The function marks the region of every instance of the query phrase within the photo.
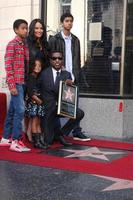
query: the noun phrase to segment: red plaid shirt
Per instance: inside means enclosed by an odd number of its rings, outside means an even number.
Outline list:
[[[16,83],[23,84],[25,79],[25,67],[28,67],[29,59],[29,51],[27,46],[22,40],[22,39],[17,36],[13,39],[13,40],[9,42],[6,48],[5,59],[5,68],[7,76],[6,77],[7,82],[9,89],[17,88],[16,87]],[[26,60],[26,65],[28,66],[25,66],[25,62]],[[27,69],[26,71],[28,71]]]

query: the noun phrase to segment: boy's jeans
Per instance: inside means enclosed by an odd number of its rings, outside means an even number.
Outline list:
[[[9,107],[4,127],[4,132],[3,137],[6,139],[10,138],[12,135],[12,138],[13,140],[20,139],[22,135],[22,121],[24,117],[24,113],[25,109],[24,104],[24,90],[23,85],[19,84],[16,84],[17,92],[18,90],[18,95],[14,96],[15,95],[11,95],[11,98]]]

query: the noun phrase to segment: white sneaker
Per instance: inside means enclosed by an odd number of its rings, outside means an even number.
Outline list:
[[[31,149],[25,146],[23,142],[20,140],[18,142],[23,148],[23,152],[27,152],[32,150]]]
[[[0,146],[10,146],[11,144],[11,140],[10,139],[6,139],[2,137],[1,141],[0,142]]]
[[[23,142],[18,140],[14,140],[13,142],[12,140],[12,143],[10,147],[10,150],[18,152],[27,152],[31,150],[32,149],[27,148],[23,143]]]

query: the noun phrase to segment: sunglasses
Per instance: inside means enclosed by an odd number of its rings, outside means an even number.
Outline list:
[[[56,59],[61,60],[64,58],[60,57],[51,57],[52,60],[58,60]]]

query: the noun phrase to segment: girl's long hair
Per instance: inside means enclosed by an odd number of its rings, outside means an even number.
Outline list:
[[[29,74],[32,74],[35,67],[36,60],[37,62],[38,60],[41,64],[41,72],[43,68],[42,65],[42,60],[38,58],[36,58],[32,60],[31,63],[29,70]]]

